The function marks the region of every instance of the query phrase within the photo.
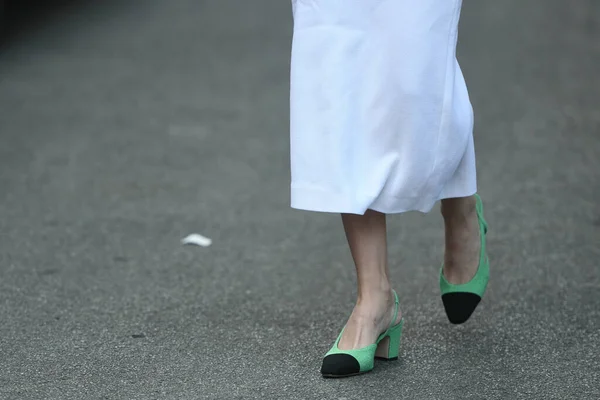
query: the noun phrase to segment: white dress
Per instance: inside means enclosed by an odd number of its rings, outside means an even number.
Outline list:
[[[370,209],[386,213],[396,213],[414,210],[428,213],[438,199],[468,196],[476,192],[475,158],[473,140],[473,112],[463,75],[456,59],[456,46],[461,0],[293,0],[294,24],[291,70],[291,204],[293,208],[316,211],[361,214]]]

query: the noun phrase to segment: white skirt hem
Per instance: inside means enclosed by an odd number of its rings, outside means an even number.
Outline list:
[[[291,190],[291,208],[306,211],[329,213],[339,213],[363,215],[369,209],[386,214],[398,214],[413,211],[417,211],[423,213],[428,213],[438,201],[448,198],[455,198],[473,196],[477,191],[476,183],[467,186],[461,185],[461,187],[446,187],[438,196],[429,198],[425,197],[412,197],[400,198],[392,196],[379,196],[368,208],[354,203],[349,195],[342,193],[338,193],[318,188],[292,185]]]

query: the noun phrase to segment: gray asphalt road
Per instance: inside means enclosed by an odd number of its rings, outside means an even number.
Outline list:
[[[600,3],[595,0],[477,0],[464,3],[459,52],[476,112],[476,129],[480,188],[491,227],[489,242],[493,279],[483,304],[468,324],[457,328],[446,322],[438,292],[437,275],[442,255],[442,225],[438,213],[394,216],[390,221],[392,271],[407,319],[401,358],[397,363],[378,364],[373,373],[346,381],[323,381],[318,372],[319,364],[352,308],[354,278],[338,216],[291,211],[288,207],[288,78],[291,14],[287,0],[72,1],[11,38],[0,52],[0,399],[447,399],[600,399],[600,78]],[[210,248],[181,247],[178,240],[195,231],[215,240]]]

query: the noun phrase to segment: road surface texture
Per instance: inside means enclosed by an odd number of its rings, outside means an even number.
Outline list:
[[[485,300],[469,322],[456,328],[446,321],[438,291],[438,274],[443,252],[443,226],[438,210],[426,215],[414,213],[390,217],[390,263],[406,316],[405,334],[399,362],[377,364],[375,372],[347,380],[323,380],[319,373],[320,362],[351,311],[355,294],[353,268],[338,216],[289,209],[288,106],[291,11],[288,0],[102,0],[80,0],[21,9],[0,53],[0,399],[336,399],[599,399],[600,390],[600,3],[596,0],[469,0],[463,6],[459,54],[475,109],[480,190],[491,229],[488,243],[493,275]],[[211,248],[180,246],[180,238],[195,232],[214,239]]]

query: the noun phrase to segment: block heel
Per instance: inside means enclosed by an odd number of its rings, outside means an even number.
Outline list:
[[[398,324],[394,326],[389,330],[389,334],[379,343],[375,355],[375,359],[386,361],[393,361],[398,359],[401,342],[403,324],[404,320],[402,319]]]

